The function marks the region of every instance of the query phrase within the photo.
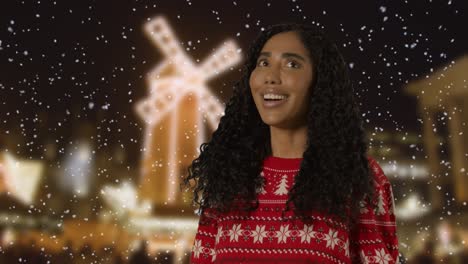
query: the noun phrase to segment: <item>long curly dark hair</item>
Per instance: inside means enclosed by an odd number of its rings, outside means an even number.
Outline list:
[[[283,32],[293,31],[298,33],[302,42],[309,52],[314,69],[314,78],[307,120],[307,147],[303,155],[299,172],[295,177],[295,182],[289,193],[287,210],[293,209],[299,215],[312,210],[331,214],[346,219],[350,217],[349,212],[358,212],[359,202],[363,199],[369,201],[373,194],[367,155],[367,141],[359,109],[356,101],[347,66],[336,45],[326,38],[322,31],[314,27],[297,24],[281,24],[272,26],[261,32],[250,48],[241,78],[234,86],[233,95],[226,104],[225,113],[209,142],[201,145],[199,157],[194,160],[188,169],[188,175],[184,179],[183,186],[190,187],[194,194],[193,202],[202,209],[209,208],[224,212],[230,210],[253,210],[258,207],[257,191],[263,186],[263,180],[260,175],[263,159],[272,154],[271,150],[269,126],[262,121],[251,94],[249,78],[256,65],[257,58],[266,41],[274,35]]]

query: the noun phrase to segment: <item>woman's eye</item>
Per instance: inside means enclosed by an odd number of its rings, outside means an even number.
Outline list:
[[[287,66],[290,67],[295,68],[299,68],[300,66],[300,64],[295,61],[289,61],[288,63],[287,61]]]
[[[257,66],[262,66],[260,67],[266,66],[269,64],[265,61],[267,60],[260,60],[257,62]]]

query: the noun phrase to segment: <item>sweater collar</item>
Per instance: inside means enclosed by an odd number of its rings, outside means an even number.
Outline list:
[[[300,169],[300,165],[303,158],[287,158],[271,156],[269,156],[264,159],[263,166],[266,167],[273,169],[282,170],[298,170]]]

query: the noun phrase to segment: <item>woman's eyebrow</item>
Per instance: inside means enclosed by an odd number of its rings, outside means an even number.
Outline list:
[[[306,62],[306,59],[302,56],[298,54],[294,53],[284,53],[283,52],[282,57],[293,57],[303,61]]]
[[[288,52],[286,52],[282,54],[282,56],[283,58],[292,57],[296,58],[305,62],[306,62],[306,59],[302,56],[296,53]],[[271,57],[271,52],[261,52],[259,56],[259,57],[263,56],[267,57]]]

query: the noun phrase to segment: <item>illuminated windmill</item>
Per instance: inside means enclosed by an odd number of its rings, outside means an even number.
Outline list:
[[[241,58],[235,41],[229,40],[219,47],[204,61],[198,66],[185,52],[166,21],[163,17],[156,17],[145,25],[145,31],[166,58],[148,75],[149,91],[149,96],[137,104],[137,111],[147,124],[144,136],[144,144],[141,186],[140,190],[142,198],[150,199],[157,205],[169,204],[173,205],[182,201],[179,189],[180,176],[184,174],[191,161],[198,156],[200,144],[204,142],[205,138],[204,132],[206,120],[211,129],[216,129],[220,119],[224,112],[224,106],[210,91],[206,85],[206,82],[239,62]]]

